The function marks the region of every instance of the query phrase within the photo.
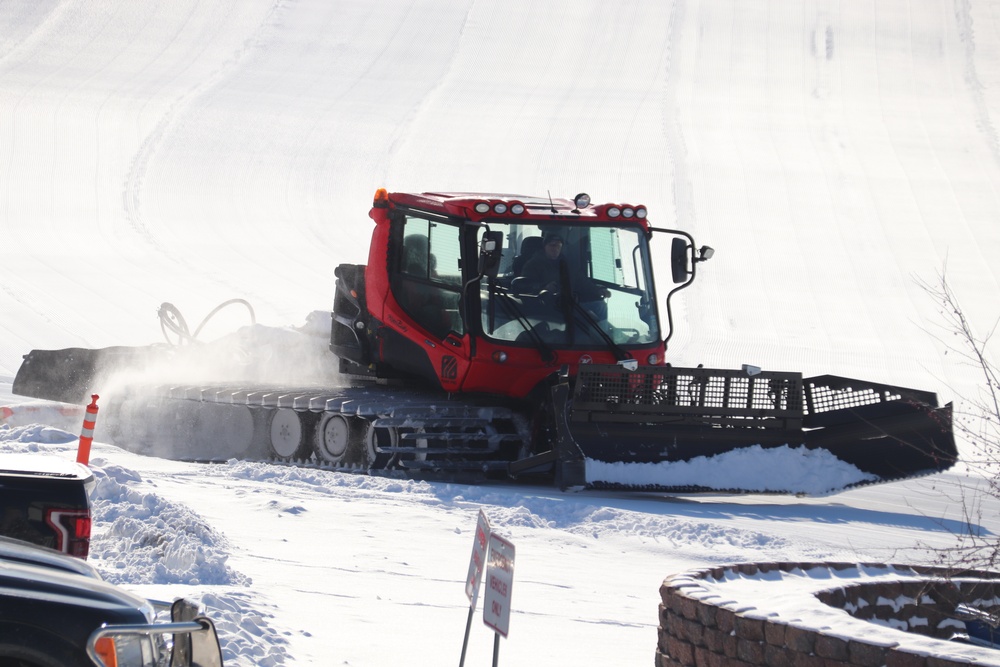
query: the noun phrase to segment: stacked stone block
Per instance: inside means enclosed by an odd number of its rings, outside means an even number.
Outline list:
[[[971,663],[907,650],[891,639],[853,638],[796,625],[760,609],[699,594],[705,591],[696,584],[698,579],[724,580],[728,573],[749,577],[775,570],[787,572],[823,567],[842,571],[859,566],[855,563],[749,563],[685,573],[668,578],[662,585],[656,666],[663,667],[828,667],[845,665],[859,667],[954,667]],[[933,567],[890,566],[912,572],[917,577],[903,581],[882,580],[840,584],[814,594],[823,604],[841,609],[857,619],[938,639],[948,639],[955,630],[954,611],[959,600],[993,613],[1000,611],[1000,574],[987,572],[955,572]]]

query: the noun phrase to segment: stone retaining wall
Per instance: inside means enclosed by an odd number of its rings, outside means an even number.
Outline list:
[[[940,568],[848,563],[769,563],[737,565],[693,571],[671,576],[662,584],[656,667],[830,667],[837,664],[864,667],[952,667],[970,664],[1000,666],[1000,651],[945,640],[965,626],[953,616],[958,601],[989,611],[1000,611],[1000,573],[964,572],[959,576]]]

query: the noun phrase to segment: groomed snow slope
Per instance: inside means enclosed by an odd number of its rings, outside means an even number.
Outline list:
[[[656,225],[683,227],[719,252],[683,300],[671,356],[677,363],[756,364],[772,369],[851,374],[937,390],[945,395],[964,379],[924,330],[940,323],[935,306],[918,285],[944,271],[974,321],[984,328],[995,320],[1000,221],[1000,10],[995,2],[729,4],[713,3],[513,3],[433,1],[378,3],[187,1],[175,2],[9,2],[0,7],[0,222],[4,241],[0,250],[0,373],[12,375],[29,348],[152,342],[158,337],[154,308],[170,300],[195,321],[228,297],[247,297],[267,324],[300,324],[308,312],[331,307],[335,264],[366,261],[371,196],[375,188],[481,190],[567,195],[586,190],[596,201],[645,202]]]

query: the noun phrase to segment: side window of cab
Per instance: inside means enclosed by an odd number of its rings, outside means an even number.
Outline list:
[[[396,299],[402,307],[419,325],[441,340],[453,331],[460,335],[465,332],[459,308],[460,295],[462,280],[460,258],[460,226],[413,217],[404,217],[403,222],[402,244],[398,258],[396,289]]]

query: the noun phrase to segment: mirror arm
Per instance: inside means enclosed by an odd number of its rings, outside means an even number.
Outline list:
[[[709,246],[703,246],[695,254],[695,242],[693,236],[686,231],[675,229],[649,227],[650,233],[658,232],[682,237],[688,241],[685,251],[690,255],[691,268],[685,271],[688,275],[687,279],[676,286],[668,292],[665,302],[667,321],[667,332],[663,342],[666,347],[674,332],[673,321],[670,301],[674,294],[691,285],[695,278],[697,262],[706,261],[714,255],[714,249]]]

